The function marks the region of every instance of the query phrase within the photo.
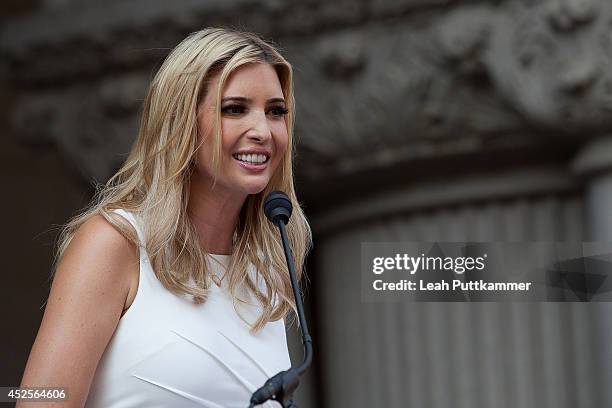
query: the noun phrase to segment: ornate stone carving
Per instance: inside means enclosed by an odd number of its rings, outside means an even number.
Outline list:
[[[316,0],[291,4],[275,1],[206,2],[183,0],[172,2],[135,0],[131,2],[91,3],[82,7],[56,5],[36,15],[5,25],[0,38],[0,50],[11,78],[24,87],[13,122],[22,141],[54,143],[75,161],[85,176],[103,179],[113,172],[121,158],[114,153],[124,151],[136,134],[138,106],[150,77],[151,66],[187,33],[203,26],[230,23],[237,13],[248,13],[243,26],[276,39],[294,65],[298,106],[297,133],[300,138],[299,157],[305,165],[300,170],[306,181],[353,174],[390,165],[501,148],[546,144],[550,134],[565,134],[556,141],[574,143],[582,137],[610,132],[612,115],[612,4],[603,0],[510,0],[485,3],[431,0],[323,2]]]
[[[612,57],[610,42],[612,31],[612,3],[604,1],[584,0],[563,0],[526,4],[519,2],[512,2],[499,9],[496,20],[496,28],[490,39],[485,57],[490,75],[497,91],[529,122],[557,132],[598,133],[610,129],[612,114]]]
[[[299,108],[298,131],[302,136],[302,153],[309,157],[303,161],[319,163],[306,171],[314,178],[334,172],[349,173],[370,167],[384,167],[397,162],[450,153],[477,150],[483,141],[495,134],[519,133],[521,126],[520,118],[505,106],[503,100],[498,96],[484,74],[473,78],[473,74],[487,69],[483,64],[476,64],[478,56],[465,56],[485,45],[485,37],[472,44],[443,43],[444,38],[436,38],[440,23],[420,29],[410,29],[400,25],[357,30],[327,35],[319,41],[311,42],[304,46],[297,44],[290,49],[290,58],[297,67],[297,87]],[[335,70],[329,70],[329,61],[335,61],[338,65]],[[347,75],[338,77],[337,70]]]
[[[110,69],[121,71],[138,67],[146,67],[158,60],[188,33],[210,25],[240,26],[274,38],[293,36],[315,35],[364,22],[371,18],[386,18],[392,14],[409,12],[450,3],[454,0],[404,0],[400,1],[380,0],[370,2],[362,0],[345,0],[330,2],[319,0],[292,2],[273,0],[260,1],[246,0],[219,0],[211,1],[189,0],[143,0],[95,2],[81,2],[52,0],[37,14],[9,22],[2,27],[0,38],[0,55],[10,68],[12,78],[27,86],[34,83],[52,87],[58,79],[68,82],[78,81],[84,77],[103,75]]]
[[[43,92],[25,95],[15,112],[12,123],[15,132],[21,140],[30,144],[52,144],[74,164],[79,174],[89,183],[92,179],[103,181],[110,177],[124,159],[138,130],[138,110],[144,98],[148,77],[144,75],[127,75],[99,82],[93,86],[83,85],[72,87],[66,91]]]
[[[362,171],[368,167],[385,167],[393,163],[449,153],[467,153],[498,143],[521,144],[527,141],[518,135],[541,133],[541,137],[528,137],[527,142],[533,145],[549,143],[547,135],[554,133],[566,135],[557,142],[605,133],[612,128],[612,62],[611,58],[612,4],[603,1],[552,0],[543,2],[507,1],[495,7],[479,4],[458,7],[439,17],[422,22],[424,28],[393,27],[362,29],[329,35],[292,58],[308,86],[300,89],[300,129],[304,135],[302,147],[309,161],[321,164],[308,171],[313,178],[329,174]],[[328,68],[330,58],[316,57],[335,53],[339,68],[346,66],[348,44],[357,44],[359,51],[359,71],[354,70],[342,80]]]

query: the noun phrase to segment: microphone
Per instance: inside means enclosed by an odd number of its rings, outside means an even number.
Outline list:
[[[250,408],[263,403],[271,399],[278,401],[285,408],[298,408],[292,401],[293,393],[299,384],[299,376],[303,374],[312,361],[312,339],[309,333],[299,287],[296,276],[294,261],[285,226],[288,222],[292,212],[292,205],[290,200],[284,192],[274,191],[268,194],[264,202],[264,212],[269,221],[278,226],[280,233],[296,304],[305,353],[304,361],[299,367],[280,372],[266,381],[264,385],[253,393],[250,402]]]
[[[286,193],[279,191],[274,191],[268,194],[264,202],[264,212],[269,221],[276,225],[279,220],[282,220],[285,225],[287,224],[292,212],[292,204]]]

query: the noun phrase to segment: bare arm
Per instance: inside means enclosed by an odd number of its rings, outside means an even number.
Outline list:
[[[26,366],[21,387],[56,387],[67,388],[69,395],[68,401],[60,403],[18,403],[16,407],[35,406],[82,407],[85,403],[96,367],[120,319],[130,288],[130,276],[138,266],[138,250],[101,216],[94,216],[79,228],[59,264],[51,289],[44,316]]]

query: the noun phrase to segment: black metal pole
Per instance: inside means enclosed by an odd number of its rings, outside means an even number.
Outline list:
[[[295,262],[285,227],[293,210],[291,202],[284,192],[276,191],[269,194],[265,201],[264,210],[269,220],[279,228],[293,291],[305,353],[303,362],[300,366],[283,371],[268,379],[264,385],[252,394],[249,408],[271,399],[277,401],[285,408],[297,408],[292,399],[293,393],[299,384],[299,376],[303,374],[312,361],[313,355],[312,339],[309,333],[302,300],[295,269]]]
[[[312,339],[309,332],[300,291],[296,276],[295,267],[293,256],[286,231],[284,222],[280,218],[276,221],[279,228],[287,262],[297,310],[302,335],[302,339],[305,350],[305,357],[303,363],[296,369],[300,375],[305,371],[307,367],[311,364],[313,355],[312,344]]]

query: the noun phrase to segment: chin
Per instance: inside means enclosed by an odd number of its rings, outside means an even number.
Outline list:
[[[267,183],[254,183],[252,184],[246,185],[243,187],[243,191],[250,195],[258,194],[262,192],[267,186]]]

